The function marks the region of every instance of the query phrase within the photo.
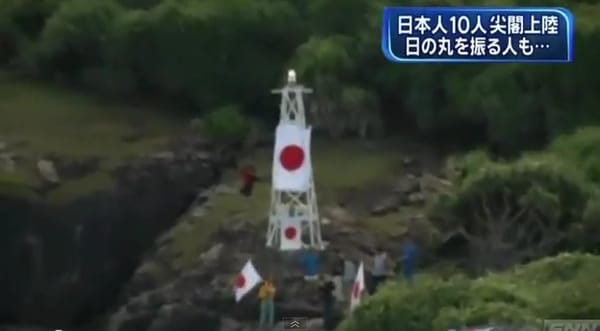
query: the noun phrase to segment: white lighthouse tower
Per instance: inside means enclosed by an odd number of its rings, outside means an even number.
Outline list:
[[[307,248],[324,249],[324,244],[322,240],[319,214],[310,157],[307,160],[310,173],[307,186],[300,190],[278,189],[275,184],[276,173],[274,169],[270,208],[266,243],[267,247],[276,247],[285,250],[282,240],[286,240],[286,233],[282,226],[291,222],[299,224],[300,232],[301,247]],[[285,125],[307,130],[303,97],[306,92],[311,94],[312,90],[297,83],[297,78],[294,69],[288,72],[287,84],[281,89],[271,90],[275,94],[281,94],[280,113],[280,121],[279,126]],[[307,144],[305,153],[310,156],[310,144]],[[277,161],[277,155],[274,155],[274,168]]]

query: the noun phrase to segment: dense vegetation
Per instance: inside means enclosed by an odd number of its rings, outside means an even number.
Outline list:
[[[342,326],[343,331],[365,330],[382,331],[398,330],[398,326],[412,330],[460,330],[465,327],[489,325],[498,325],[520,329],[525,326],[538,330],[543,319],[585,319],[598,315],[597,281],[600,259],[597,254],[600,250],[600,209],[597,156],[594,152],[597,147],[600,130],[596,128],[580,128],[574,134],[560,136],[544,151],[526,154],[512,161],[495,160],[485,152],[477,151],[448,159],[447,175],[451,185],[430,202],[428,211],[436,232],[443,238],[461,237],[453,245],[442,249],[458,249],[458,254],[448,257],[461,263],[467,275],[479,277],[453,276],[448,279],[438,275],[424,275],[413,288],[401,282],[393,282],[361,306]],[[498,274],[490,274],[489,271],[503,271]]]
[[[313,1],[237,0],[227,1],[206,0],[0,0],[0,27],[1,63],[39,77],[59,80],[99,92],[127,96],[159,96],[201,114],[220,108],[233,117],[231,109],[240,109],[244,113],[271,119],[277,115],[268,89],[279,86],[288,66],[299,68],[301,80],[316,88],[314,120],[331,133],[337,135],[348,131],[365,135],[378,132],[384,122],[388,134],[410,131],[430,137],[443,137],[463,143],[476,144],[488,143],[500,151],[511,152],[539,146],[558,134],[568,132],[583,123],[594,124],[600,121],[597,90],[600,74],[594,64],[600,53],[596,45],[600,40],[600,6],[594,1],[493,0],[487,1],[413,0],[402,4],[492,4],[563,5],[571,9],[577,17],[575,63],[567,65],[393,65],[384,59],[380,50],[381,8],[391,2],[363,0],[317,0]]]
[[[565,254],[552,258],[546,258],[501,274],[493,274],[474,280],[459,276],[446,279],[425,277],[420,279],[412,288],[401,283],[392,283],[362,305],[350,319],[343,324],[341,331],[389,331],[403,329],[418,331],[445,330],[461,330],[466,327],[493,325],[508,327],[507,330],[523,330],[523,327],[529,327],[533,330],[540,330],[543,319],[586,319],[600,314],[599,287],[596,280],[599,275],[600,256],[577,254]]]

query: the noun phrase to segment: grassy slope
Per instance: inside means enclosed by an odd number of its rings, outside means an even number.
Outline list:
[[[27,181],[33,185],[38,184],[34,161],[43,155],[54,154],[70,159],[98,157],[102,160],[100,168],[94,173],[81,178],[65,182],[48,197],[51,202],[61,203],[92,192],[108,189],[114,184],[107,171],[111,167],[127,159],[145,154],[160,147],[162,143],[180,127],[180,122],[151,109],[141,109],[104,103],[88,96],[76,94],[57,88],[15,80],[0,73],[0,141],[17,144],[16,151],[23,159],[32,161],[27,164],[18,163],[18,174],[12,175],[7,180]],[[392,147],[371,147],[359,142],[326,143],[317,140],[313,145],[313,161],[319,206],[334,205],[342,192],[383,181],[398,173],[400,154]],[[183,219],[176,229],[174,248],[182,257],[176,262],[178,267],[184,267],[194,262],[199,253],[206,248],[206,240],[219,225],[238,221],[265,222],[270,199],[270,172],[272,160],[272,149],[266,148],[251,155],[243,162],[255,164],[267,182],[257,185],[254,195],[249,199],[236,194],[224,194],[216,196],[206,216],[190,225]],[[376,219],[362,214],[361,220],[368,223],[373,230],[389,233],[401,230],[404,218],[401,212]],[[132,120],[142,125],[145,136],[135,142],[125,142],[123,138],[133,133]],[[236,189],[239,185],[237,173],[232,172],[226,176],[226,182]]]
[[[317,141],[313,146],[312,154],[318,201],[321,207],[336,204],[341,194],[349,189],[365,187],[371,184],[377,184],[399,175],[400,154],[392,147],[368,147],[359,142],[325,143]],[[185,268],[192,265],[202,250],[206,249],[207,239],[213,231],[221,225],[242,221],[266,223],[268,209],[270,202],[270,173],[273,155],[271,149],[265,149],[255,153],[246,159],[246,163],[256,164],[259,174],[266,178],[266,183],[259,183],[252,197],[247,198],[237,194],[222,194],[214,196],[207,214],[197,222],[180,222],[175,232],[173,247],[179,258],[175,263],[175,268]],[[403,230],[406,210],[376,219],[366,214],[359,216],[359,220],[365,222],[371,230],[390,234]],[[237,174],[231,173],[226,181],[237,190],[240,184]]]
[[[8,142],[22,159],[29,160],[24,164],[18,163],[18,177],[27,181],[32,185],[38,184],[35,169],[35,161],[44,155],[53,154],[66,159],[73,160],[97,157],[102,161],[97,172],[75,180],[67,181],[48,197],[56,202],[63,202],[84,194],[109,188],[114,184],[106,170],[124,160],[145,154],[157,148],[171,135],[176,132],[179,122],[151,109],[142,109],[105,103],[94,98],[78,94],[59,88],[21,81],[0,73],[0,141]],[[144,131],[144,136],[134,142],[126,142],[124,138],[135,133],[133,122]]]

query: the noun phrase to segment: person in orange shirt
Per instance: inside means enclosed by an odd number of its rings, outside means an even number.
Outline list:
[[[262,285],[259,290],[260,308],[260,314],[259,325],[262,327],[268,327],[273,328],[275,323],[274,318],[274,298],[276,289],[273,283],[272,277],[269,277],[268,280],[264,281]]]

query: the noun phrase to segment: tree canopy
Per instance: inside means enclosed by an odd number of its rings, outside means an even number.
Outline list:
[[[336,136],[344,132],[363,135],[381,131],[376,127],[383,126],[388,135],[406,131],[462,144],[489,144],[499,151],[509,153],[541,146],[557,135],[570,132],[581,124],[595,125],[600,121],[597,90],[600,74],[594,64],[600,53],[600,5],[593,1],[484,0],[412,0],[402,5],[561,5],[571,9],[576,15],[576,44],[575,63],[562,65],[448,65],[395,65],[384,59],[380,49],[382,7],[397,4],[381,0],[315,0],[308,3],[295,0],[276,1],[272,0],[114,0],[98,1],[76,0],[0,0],[0,43],[3,47],[1,65],[21,68],[32,75],[65,81],[97,91],[125,96],[149,96],[170,99],[174,104],[202,114],[227,105],[235,105],[247,114],[272,120],[276,103],[268,91],[280,84],[288,67],[297,66],[301,81],[315,88],[317,94],[313,103],[315,122]],[[338,117],[334,114],[358,111],[362,115]],[[369,125],[356,125],[363,119],[368,119]]]

